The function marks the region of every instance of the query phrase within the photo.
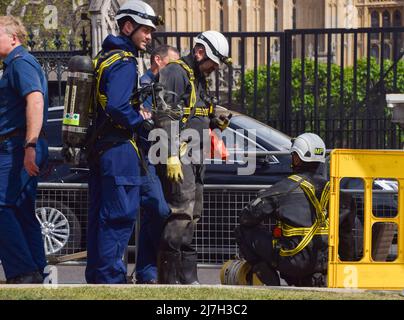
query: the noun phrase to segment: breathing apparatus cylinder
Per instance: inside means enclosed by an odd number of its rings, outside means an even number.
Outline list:
[[[68,77],[65,95],[63,123],[62,130],[63,146],[70,148],[80,148],[84,147],[88,128],[90,124],[92,113],[94,70],[91,58],[87,56],[74,56],[69,60],[68,67]]]
[[[262,286],[263,284],[258,278],[256,274],[252,272],[252,268],[250,264],[244,260],[237,259],[233,260],[228,260],[222,267],[220,272],[220,276],[221,284],[226,285],[231,285],[254,286]]]

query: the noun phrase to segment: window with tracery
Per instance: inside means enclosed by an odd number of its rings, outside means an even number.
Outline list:
[[[382,32],[376,32],[371,34],[371,48],[370,55],[376,58],[377,61],[380,61],[382,54],[384,59],[392,59],[394,49],[395,41],[394,36],[398,40],[397,43],[399,49],[401,46],[402,38],[401,34],[395,36],[390,32],[384,32],[382,37]],[[402,11],[397,8],[375,8],[370,11],[370,26],[373,28],[377,28],[381,27],[385,28],[392,27],[397,27],[402,26]]]

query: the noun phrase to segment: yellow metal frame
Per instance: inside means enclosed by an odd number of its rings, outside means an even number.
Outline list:
[[[329,238],[328,285],[331,288],[353,288],[398,290],[404,288],[404,163],[404,151],[364,150],[348,150],[336,149],[331,153],[330,176],[331,188],[329,212],[330,225]],[[364,182],[364,219],[363,258],[359,261],[351,262],[341,261],[338,256],[339,230],[339,210],[340,180],[347,177],[363,178]],[[377,218],[372,213],[372,186],[375,178],[396,178],[399,184],[398,193],[398,212],[395,218]],[[388,223],[395,223],[398,228],[398,258],[392,262],[381,262],[372,260],[372,225],[379,222]]]

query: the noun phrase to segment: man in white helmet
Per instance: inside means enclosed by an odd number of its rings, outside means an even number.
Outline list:
[[[92,152],[89,157],[89,187],[90,203],[88,219],[86,279],[88,283],[102,283],[113,284],[126,283],[127,270],[122,258],[132,232],[143,193],[144,177],[148,174],[147,163],[135,138],[142,131],[144,120],[151,118],[151,113],[141,110],[137,102],[133,100],[135,90],[138,88],[138,77],[136,60],[139,50],[145,50],[151,39],[151,35],[161,21],[148,4],[142,1],[130,0],[123,4],[117,13],[116,18],[120,32],[118,36],[109,35],[102,44],[102,50],[94,60],[96,88],[96,109],[95,124],[92,136],[95,137]],[[164,203],[160,196],[162,192],[161,190],[153,195],[146,191],[149,198],[156,196],[155,200],[149,199],[148,204],[154,204],[156,210],[168,215],[170,208],[162,208]]]
[[[328,217],[329,183],[323,176],[318,173],[320,167],[325,161],[326,148],[324,142],[318,135],[311,133],[305,133],[292,140],[291,155],[294,174],[280,181],[267,190],[260,193],[257,198],[244,208],[240,215],[240,225],[235,231],[236,238],[241,254],[252,267],[252,270],[265,285],[280,286],[279,272],[281,277],[286,280],[289,285],[302,286],[325,286],[328,256]],[[353,256],[352,247],[352,229],[354,225],[354,209],[350,196],[341,196],[341,221],[345,235],[340,237],[340,255],[346,260],[352,260]],[[273,226],[271,230],[261,224],[268,217]]]
[[[196,224],[201,215],[202,208],[204,166],[202,155],[199,163],[184,164],[180,161],[186,152],[180,154],[179,145],[184,146],[183,141],[178,141],[178,136],[168,136],[176,142],[176,147],[167,149],[168,158],[166,165],[161,166],[159,170],[166,198],[172,212],[163,232],[158,263],[159,283],[180,284],[197,284],[197,252],[191,245]],[[223,64],[230,65],[232,61],[229,57],[229,44],[224,35],[216,31],[206,31],[195,37],[195,45],[190,54],[167,65],[160,73],[160,82],[167,91],[175,92],[175,95],[167,95],[166,103],[175,109],[178,105],[181,110],[177,118],[163,115],[158,117],[157,123],[170,135],[172,124],[179,126],[180,130],[191,128],[197,131],[202,142],[203,131],[213,127],[224,131],[230,121],[226,118],[219,119],[215,117],[215,110],[208,92],[207,77]],[[197,142],[193,149],[203,149],[202,143]],[[188,146],[192,144],[192,140],[187,140]]]

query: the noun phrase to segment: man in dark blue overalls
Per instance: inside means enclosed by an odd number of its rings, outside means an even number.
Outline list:
[[[141,187],[141,206],[143,210],[141,220],[140,230],[137,243],[138,249],[136,261],[136,284],[157,284],[157,253],[164,224],[171,212],[169,206],[165,200],[160,180],[156,174],[156,170],[154,166],[148,163],[148,172],[144,177],[144,181]],[[140,79],[140,85],[144,87],[153,83],[158,82],[158,73],[163,68],[171,61],[179,59],[179,53],[177,49],[168,45],[163,45],[154,49],[151,55],[151,67],[147,71]],[[143,136],[141,146],[145,154],[148,154],[149,147],[148,136]],[[152,98],[150,95],[143,104],[143,107],[147,109],[151,112],[152,104]]]
[[[138,147],[136,137],[144,120],[151,117],[150,113],[137,107],[132,95],[138,87],[137,65],[135,58],[140,50],[145,50],[147,45],[151,40],[151,33],[156,30],[156,25],[161,22],[155,15],[154,10],[143,1],[131,0],[122,5],[117,14],[116,18],[120,31],[120,36],[110,35],[104,40],[101,53],[95,58],[96,82],[96,95],[97,101],[95,135],[97,137],[89,163],[90,170],[89,187],[90,204],[88,222],[86,279],[88,283],[126,283],[126,267],[122,260],[123,254],[132,233],[140,203],[140,187],[142,183],[145,162]]]
[[[20,20],[10,16],[0,16],[0,57],[3,61],[3,74],[0,80],[0,227],[0,258],[8,283],[14,284],[33,283],[42,283],[46,261],[40,225],[35,215],[35,203],[39,170],[46,162],[48,155],[48,146],[41,133],[42,126],[46,119],[48,104],[48,92],[46,78],[37,60],[21,45],[24,41],[27,34],[25,29]]]

